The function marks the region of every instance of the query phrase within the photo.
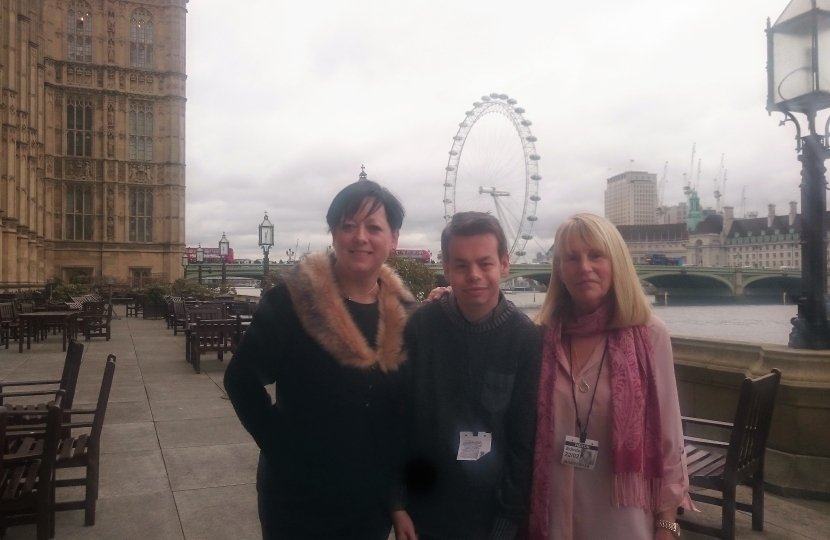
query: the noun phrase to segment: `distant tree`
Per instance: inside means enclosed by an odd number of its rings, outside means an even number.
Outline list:
[[[263,294],[275,286],[279,282],[281,278],[281,272],[277,269],[270,269],[268,275],[263,278],[261,282],[262,286],[262,292]]]
[[[392,254],[386,262],[401,278],[404,283],[418,300],[423,300],[433,288],[435,288],[437,282],[434,273],[423,263],[417,260],[402,258]]]

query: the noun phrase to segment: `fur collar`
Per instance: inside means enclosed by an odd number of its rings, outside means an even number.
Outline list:
[[[377,365],[384,371],[395,371],[407,359],[403,344],[403,332],[410,309],[418,303],[394,271],[385,265],[381,268],[378,298],[379,320],[376,342],[376,349],[372,349],[351,317],[333,273],[334,257],[320,254],[310,255],[294,268],[283,274],[295,310],[304,329],[330,354],[342,365],[364,369]]]

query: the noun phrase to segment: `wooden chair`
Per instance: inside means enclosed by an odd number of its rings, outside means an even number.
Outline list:
[[[742,384],[734,422],[730,423],[683,417],[684,426],[688,424],[696,424],[732,430],[729,443],[685,436],[690,486],[721,492],[722,498],[700,493],[690,493],[692,500],[722,506],[722,525],[720,529],[681,519],[681,528],[727,540],[735,540],[735,508],[752,513],[752,530],[763,531],[764,519],[764,458],[777,390],[780,382],[781,372],[774,368],[770,374],[754,380],[746,378]],[[736,502],[736,487],[744,482],[752,485],[752,504]],[[727,453],[713,453],[700,449],[699,446],[725,449]]]
[[[190,326],[190,361],[197,374],[201,372],[201,354],[211,351],[217,352],[218,360],[223,361],[224,352],[230,352],[235,349],[234,342],[236,331],[236,319],[223,319],[213,320],[201,319]]]
[[[85,513],[85,526],[92,526],[95,522],[96,503],[98,496],[100,444],[101,434],[116,364],[116,357],[110,353],[107,360],[97,403],[95,409],[66,409],[64,416],[92,415],[91,421],[64,424],[63,428],[92,428],[90,433],[62,438],[58,445],[55,467],[59,469],[68,468],[85,468],[85,477],[55,480],[56,487],[85,486],[85,496],[83,500],[60,502],[55,505],[56,511],[84,509]]]
[[[48,403],[28,404],[6,404],[4,400],[25,397],[54,395],[57,390],[39,390],[7,391],[8,387],[31,386],[41,386],[58,385],[58,390],[64,392],[63,405],[70,409],[73,403],[77,381],[83,355],[84,346],[74,340],[69,341],[61,378],[56,380],[0,381],[0,408],[16,414],[8,421],[15,424],[42,423],[42,418],[35,415],[42,415],[48,408]]]
[[[143,313],[143,305],[146,299],[141,295],[137,295],[126,302],[126,313],[125,317],[131,317],[129,316],[137,317]]]
[[[12,337],[17,338],[19,331],[19,323],[17,319],[13,303],[0,303],[0,331],[2,331],[3,339],[5,343],[5,348],[9,349],[9,342]]]
[[[4,453],[0,467],[0,527],[0,532],[5,533],[6,526],[36,522],[37,540],[46,540],[55,536],[55,524],[54,517],[55,505],[54,486],[53,482],[59,435],[61,426],[64,398],[63,392],[59,390],[54,401],[49,403],[46,409],[46,424],[39,437],[34,437],[24,432],[8,433],[7,428],[7,418],[11,413],[0,407],[0,446]]]
[[[218,307],[192,307],[194,308],[185,307],[185,322],[184,326],[185,340],[185,358],[187,362],[191,362],[191,353],[190,349],[191,343],[191,328],[197,321],[204,320],[217,320],[222,318],[221,311]]]
[[[107,304],[105,314],[99,315],[90,315],[85,318],[84,323],[85,340],[88,341],[93,337],[105,337],[107,342],[110,340],[111,334],[112,304]],[[100,304],[96,302],[95,305]]]
[[[173,308],[173,315],[171,319],[171,326],[174,331],[174,335],[177,335],[180,328],[184,332],[186,325],[186,321],[185,302],[179,297],[175,297],[172,302]]]

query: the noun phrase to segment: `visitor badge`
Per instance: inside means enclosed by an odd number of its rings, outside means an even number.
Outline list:
[[[593,470],[595,466],[598,454],[598,442],[587,438],[584,443],[580,441],[580,438],[573,436],[566,436],[565,446],[561,463],[565,465],[571,466],[582,469]]]
[[[491,451],[491,434],[486,432],[481,432],[477,435],[474,435],[473,432],[460,432],[460,439],[457,460],[476,461]]]

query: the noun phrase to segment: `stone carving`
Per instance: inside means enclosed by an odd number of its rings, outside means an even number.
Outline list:
[[[56,161],[55,159],[55,177],[58,178],[62,178],[63,176],[63,163],[61,159],[57,159]]]
[[[123,96],[119,96],[118,101],[118,107],[119,111],[124,112],[126,111],[126,98]],[[123,86],[123,80],[124,76],[122,73],[120,76],[122,80],[122,88]]]
[[[66,178],[71,179],[82,179],[87,180],[92,179],[91,165],[89,161],[81,160],[67,160],[66,164],[67,164]]]
[[[114,199],[115,197],[113,188],[108,188],[107,193],[106,209],[107,213],[107,239],[111,241],[114,240],[115,233],[114,220],[115,204]]]
[[[146,184],[153,183],[152,171],[150,165],[146,165],[130,164],[129,182]]]
[[[118,180],[120,182],[125,182],[126,170],[126,164],[124,163],[119,163],[119,167]]]
[[[97,78],[97,85],[102,88],[104,83],[104,76],[103,78],[104,73],[102,69],[98,69],[96,70]]]
[[[125,76],[122,72],[119,76],[119,86],[121,90],[125,89],[126,84],[125,77]]]
[[[114,135],[112,131],[109,131],[107,135],[107,157],[114,158],[115,150]]]
[[[163,185],[165,182],[165,170],[164,165],[158,165],[157,168],[158,184]]]
[[[107,50],[108,63],[113,63],[115,62],[114,47],[114,41],[111,37],[108,41]]]
[[[54,167],[53,162],[54,164],[54,159],[52,156],[48,156],[46,160],[46,175],[51,176],[53,172]]]
[[[107,175],[106,180],[109,181],[115,181],[115,163],[111,162],[110,161],[107,165]]]
[[[107,105],[107,127],[111,129],[114,128],[115,120],[114,104],[110,101]]]
[[[104,174],[104,163],[101,161],[96,161],[96,167],[95,177],[100,180],[103,180]]]

